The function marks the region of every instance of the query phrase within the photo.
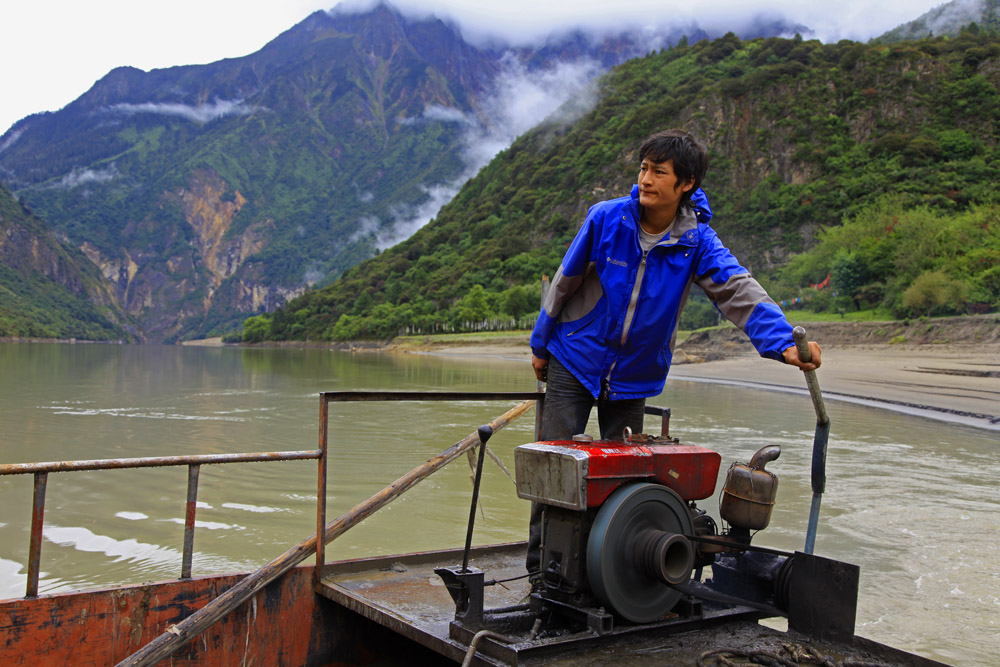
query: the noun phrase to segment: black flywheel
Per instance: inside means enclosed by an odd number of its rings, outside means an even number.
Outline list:
[[[663,485],[651,483],[634,483],[617,488],[597,512],[588,541],[586,561],[589,583],[596,598],[619,615],[632,622],[643,623],[654,621],[669,612],[683,594],[669,584],[687,583],[693,567],[693,549],[687,536],[694,534],[687,506],[675,492]]]

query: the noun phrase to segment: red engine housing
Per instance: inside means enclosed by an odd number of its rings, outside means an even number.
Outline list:
[[[544,441],[518,447],[515,451],[515,466],[519,497],[554,506],[580,510],[599,507],[615,489],[625,483],[635,481],[649,481],[662,484],[673,490],[685,501],[703,499],[713,495],[722,457],[716,452],[702,447],[680,444],[671,439],[640,436],[643,440],[627,443],[616,441]]]

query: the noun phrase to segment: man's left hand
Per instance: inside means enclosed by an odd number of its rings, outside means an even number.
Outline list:
[[[812,360],[808,363],[802,361],[799,357],[797,347],[793,345],[783,351],[783,357],[786,363],[797,367],[804,371],[813,371],[817,369],[821,366],[821,349],[818,343],[809,340],[808,345],[811,355]]]

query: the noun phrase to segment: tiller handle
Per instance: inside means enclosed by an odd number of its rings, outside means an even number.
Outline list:
[[[804,551],[808,554],[813,554],[822,494],[825,490],[826,476],[826,457],[827,445],[830,429],[830,423],[821,394],[818,380],[814,371],[804,371],[808,388],[812,399],[817,418],[814,440],[811,473],[812,499]],[[811,356],[804,327],[798,326],[793,329],[793,336],[800,360],[810,362]]]

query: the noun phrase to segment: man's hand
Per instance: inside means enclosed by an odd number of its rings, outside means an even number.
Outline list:
[[[821,349],[818,343],[810,340],[808,344],[812,359],[811,363],[807,363],[800,360],[797,347],[793,345],[783,351],[783,357],[786,363],[793,365],[804,371],[813,371],[817,369],[821,366]]]
[[[537,379],[542,382],[547,381],[547,367],[549,363],[549,359],[543,359],[536,356],[532,355],[531,363]]]

